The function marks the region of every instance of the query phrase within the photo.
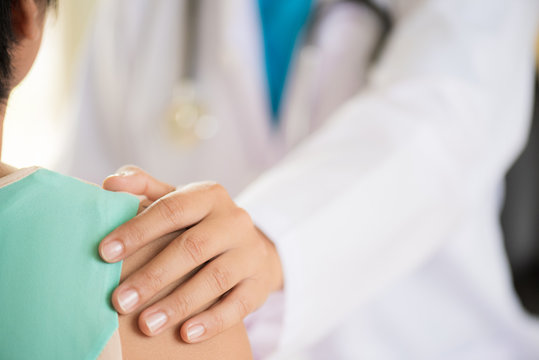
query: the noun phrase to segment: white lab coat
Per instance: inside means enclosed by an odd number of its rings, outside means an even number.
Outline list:
[[[318,48],[296,57],[287,90],[281,129],[275,133],[270,126],[260,29],[254,0],[203,1],[199,82],[210,108],[220,119],[218,135],[189,149],[176,148],[163,134],[162,120],[179,67],[180,0],[109,0],[102,3],[83,64],[81,81],[77,89],[76,124],[68,162],[72,174],[98,181],[124,163],[138,164],[157,177],[176,184],[211,178],[224,184],[278,247],[284,271],[285,288],[246,320],[256,358],[365,359],[539,359],[539,325],[521,309],[513,291],[499,227],[500,191],[504,174],[526,141],[530,115],[534,61],[534,42],[539,12],[539,2],[534,0],[385,0],[395,20],[394,29],[380,61],[367,73],[368,58],[380,30],[375,18],[365,9],[348,4],[337,5],[319,28]]]

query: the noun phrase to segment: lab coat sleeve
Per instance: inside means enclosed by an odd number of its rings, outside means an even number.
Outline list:
[[[281,258],[284,275],[284,300],[283,323],[277,351],[292,352],[314,342],[330,332],[352,311],[358,311],[384,289],[421,266],[449,239],[457,224],[471,210],[466,194],[481,192],[490,197],[525,142],[530,114],[534,64],[533,59],[538,3],[532,0],[434,0],[409,2],[398,15],[393,32],[382,58],[371,74],[369,86],[327,120],[325,125],[305,141],[281,162],[264,174],[240,195],[238,202],[248,210],[255,222],[276,244]]]

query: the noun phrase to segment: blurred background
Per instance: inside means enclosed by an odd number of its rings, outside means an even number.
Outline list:
[[[95,7],[98,0],[87,0],[83,1],[60,1],[57,13],[49,17],[41,51],[29,75],[13,93],[10,99],[7,111],[4,132],[8,135],[4,138],[3,151],[3,161],[18,167],[37,165],[51,168],[55,168],[62,142],[66,135],[68,128],[66,118],[63,114],[70,102],[70,89],[73,83],[79,57]],[[32,106],[28,106],[28,99],[32,99]]]
[[[539,82],[536,75],[535,88],[535,102],[532,125],[527,146],[506,177],[506,200],[502,215],[502,225],[505,236],[505,244],[511,264],[515,288],[525,308],[532,313],[539,314]]]
[[[49,18],[43,45],[36,63],[28,77],[14,92],[9,103],[4,131],[5,136],[3,152],[4,161],[18,167],[37,165],[50,168],[57,168],[61,145],[65,138],[69,124],[67,117],[63,115],[71,102],[70,89],[76,78],[79,57],[96,4],[100,0],[87,0],[83,1],[61,1],[56,15]],[[506,246],[513,273],[515,287],[525,308],[532,313],[539,314],[539,87],[536,79],[536,102],[529,144],[507,176],[506,201],[502,214],[502,223],[506,238]],[[28,99],[32,99],[32,106],[28,106]]]

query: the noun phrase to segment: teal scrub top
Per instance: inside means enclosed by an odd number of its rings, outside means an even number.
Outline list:
[[[110,305],[110,295],[119,281],[122,263],[108,264],[102,261],[98,254],[98,245],[101,239],[116,227],[136,215],[139,203],[137,198],[127,194],[107,192],[93,185],[43,169],[39,169],[29,175],[0,189],[0,359],[96,359],[118,326],[117,314]]]
[[[300,35],[308,21],[310,15],[313,9],[313,0],[258,0],[258,5],[262,30],[264,48],[266,75],[272,115],[272,123],[276,128],[280,122],[280,112],[281,104],[291,62],[295,52]]]

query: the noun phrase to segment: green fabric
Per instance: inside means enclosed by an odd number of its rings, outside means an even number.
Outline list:
[[[118,318],[110,303],[110,294],[119,281],[122,263],[106,264],[99,257],[97,249],[100,240],[116,227],[134,216],[138,208],[138,198],[126,194],[107,192],[95,186],[43,169],[39,169],[27,177],[0,189],[0,359],[96,359],[118,326]]]

